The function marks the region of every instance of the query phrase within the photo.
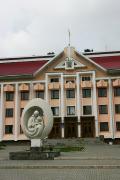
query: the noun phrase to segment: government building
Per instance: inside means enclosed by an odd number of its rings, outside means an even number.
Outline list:
[[[69,46],[64,48],[64,50],[57,55],[50,53],[45,56],[18,57],[16,58],[1,58],[0,61],[0,141],[9,141],[28,140],[23,133],[21,126],[21,115],[24,108],[28,101],[33,98],[43,98],[50,104],[54,117],[54,124],[51,132],[48,138],[75,138],[79,137],[86,138],[90,138],[104,136],[105,139],[120,139],[120,51],[104,52],[86,52],[80,53],[74,48]]]

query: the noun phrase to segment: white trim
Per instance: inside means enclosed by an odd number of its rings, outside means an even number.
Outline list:
[[[49,101],[48,96],[48,75],[46,73],[45,80],[46,78],[45,89],[45,99],[47,103]]]
[[[109,54],[111,53],[105,54],[101,54],[103,53],[99,54],[95,54],[91,55],[85,54],[84,55],[90,58],[95,57],[105,57],[116,56],[120,56],[120,53],[115,53]],[[88,51],[88,53],[89,53],[89,52]]]
[[[80,76],[81,75],[77,74],[76,81],[76,86],[77,84],[76,91],[76,105],[77,111],[78,121],[80,124],[80,117],[81,113],[80,108]],[[81,137],[81,126],[82,125],[78,124],[78,137]]]
[[[3,139],[4,129],[4,97],[3,84],[1,84],[1,100],[0,105],[1,103],[0,114],[0,141],[4,140]]]
[[[93,100],[92,105],[92,110],[93,114],[95,117],[95,129],[96,131],[95,130],[96,135],[94,136],[98,137],[99,134],[98,129],[98,117],[97,108],[98,110],[97,103],[97,99],[96,86],[95,76],[95,72],[93,72],[93,77],[92,75],[93,81],[93,91],[92,102]]]
[[[59,54],[52,58],[52,59],[42,66],[42,68],[40,68],[32,75],[35,76],[46,67],[52,62],[55,60],[57,59],[55,58],[58,58],[63,52],[64,51],[60,52]]]
[[[77,51],[76,51],[78,54],[79,55],[85,59],[99,68],[104,71],[108,71],[107,70],[98,64],[93,61],[89,58],[82,54]]]
[[[49,61],[54,57],[49,58],[51,57],[46,58],[48,57],[44,58],[37,58],[33,59],[35,58],[31,59],[25,59],[11,60],[0,60],[0,64],[7,63],[5,64],[17,62],[19,63],[20,62],[26,62],[39,61]]]
[[[61,117],[64,117],[64,81],[63,74],[61,74]]]
[[[19,118],[20,120],[19,116],[19,112],[18,114],[19,109],[19,105],[18,100],[19,102],[19,97],[18,92],[19,94],[18,82],[15,86],[15,95],[14,93],[15,99],[15,109],[14,107],[15,113],[15,118],[14,131],[14,140],[17,141],[18,139],[18,131],[19,133],[18,129],[20,126]]]
[[[114,139],[114,116],[115,112],[114,114],[113,103],[113,98],[112,87],[112,83],[110,77],[109,80],[109,90],[108,88],[109,92],[109,104],[110,118],[110,130],[112,139]]]

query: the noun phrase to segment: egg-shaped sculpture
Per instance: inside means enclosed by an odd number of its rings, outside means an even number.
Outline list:
[[[25,107],[22,113],[21,122],[22,129],[25,135],[30,139],[43,139],[47,137],[51,130],[53,126],[53,114],[51,108],[47,102],[46,104],[46,101],[40,98],[35,98],[31,100],[30,100]]]

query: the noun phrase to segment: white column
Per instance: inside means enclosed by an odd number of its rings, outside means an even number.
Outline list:
[[[3,139],[4,127],[4,97],[3,84],[1,84],[1,95],[0,108],[0,141],[4,140]]]
[[[63,74],[61,74],[61,113],[62,127],[62,138],[64,138],[64,81]]]
[[[15,86],[15,95],[14,93],[15,99],[15,109],[14,107],[15,113],[15,121],[14,134],[14,138],[16,142],[18,139],[19,130],[20,126],[20,115],[19,102],[19,92],[18,83],[16,83]]]
[[[77,88],[76,96],[77,108],[78,124],[78,137],[81,137],[81,131],[80,118],[80,112],[81,114],[80,107],[80,76],[81,75],[77,74],[76,82]]]
[[[111,80],[110,77],[108,81],[109,85],[109,106],[110,120],[110,130],[112,139],[114,139],[114,116],[113,103],[113,99],[112,86]]]
[[[97,99],[96,86],[95,73],[94,71],[93,73],[93,77],[92,75],[93,79],[93,92],[92,97],[93,95],[92,99],[93,97],[93,113],[95,117],[95,134],[96,132],[95,136],[98,137],[99,136],[98,129],[98,119],[97,106]]]
[[[46,73],[45,84],[45,99],[47,103],[49,101],[48,96],[48,75]]]
[[[33,99],[34,95],[33,97],[34,93],[33,95],[33,83],[31,81],[30,86],[30,92],[29,90],[30,94],[30,100]]]

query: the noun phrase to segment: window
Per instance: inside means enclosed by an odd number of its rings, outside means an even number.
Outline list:
[[[115,87],[114,90],[114,96],[120,96],[120,87]]]
[[[39,98],[44,99],[44,91],[36,91],[36,98]]]
[[[51,99],[59,99],[59,90],[52,90],[51,93]]]
[[[99,114],[108,114],[108,110],[107,105],[99,105]]]
[[[107,88],[98,88],[98,97],[107,97]]]
[[[109,131],[108,122],[100,122],[100,131]]]
[[[14,92],[6,92],[6,101],[13,101],[14,99]]]
[[[115,104],[115,112],[116,114],[120,114],[120,104]]]
[[[59,116],[59,107],[51,107],[52,111],[54,116]]]
[[[119,131],[120,131],[120,122],[116,122],[116,130]]]
[[[22,116],[22,111],[23,113],[24,108],[21,108],[20,111],[20,116]]]
[[[83,106],[83,114],[86,115],[92,114],[92,109],[90,105],[88,106]]]
[[[52,82],[59,82],[59,78],[53,78],[49,81]]]
[[[91,79],[91,77],[89,76],[83,76],[82,79],[82,81],[90,81]]]
[[[68,106],[67,109],[67,115],[75,115],[75,106]]]
[[[86,98],[91,97],[91,89],[82,89],[83,98]]]
[[[7,108],[6,111],[6,115],[4,116],[9,117],[13,117],[13,108]]]
[[[69,98],[75,98],[75,90],[73,89],[74,90],[70,89],[72,90],[66,90],[66,97]]]
[[[13,134],[13,125],[5,125],[5,134]]]
[[[29,100],[29,92],[25,91],[23,92],[21,92],[21,100]]]

